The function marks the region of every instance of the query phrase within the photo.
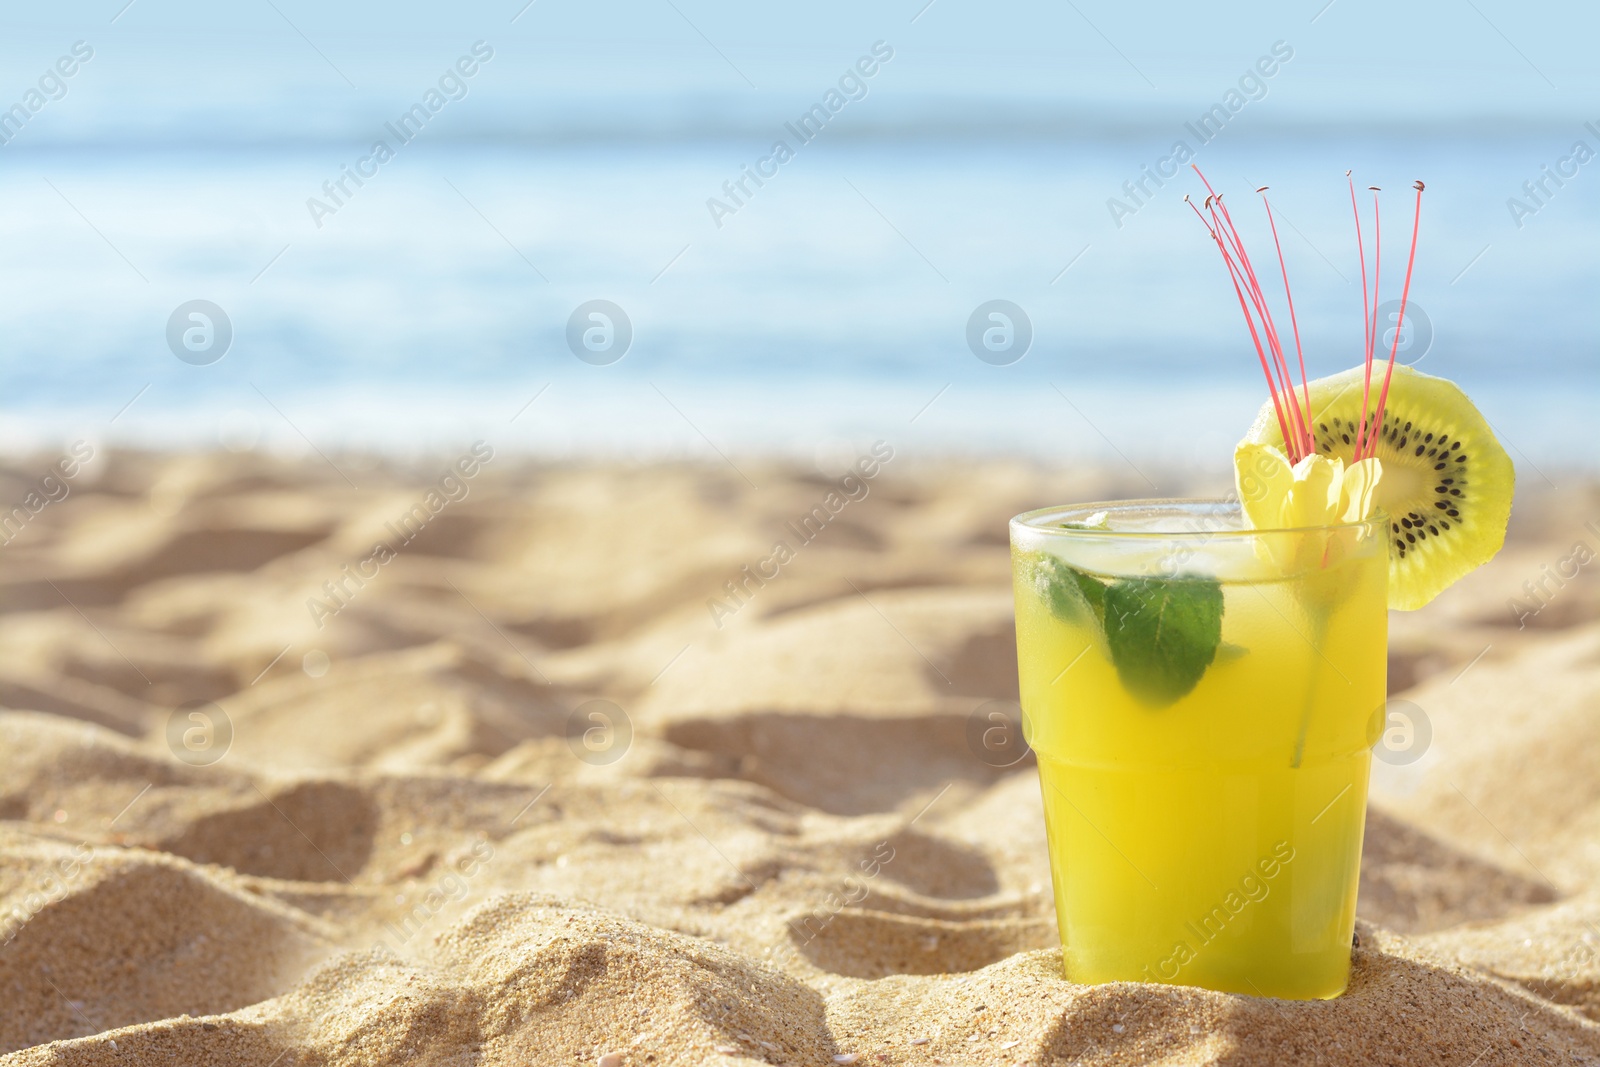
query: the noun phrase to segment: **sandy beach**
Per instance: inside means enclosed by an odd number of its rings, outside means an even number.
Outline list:
[[[920,460],[863,444],[853,475],[773,462],[630,465],[541,464],[469,446],[426,462],[227,454],[51,454],[9,460],[0,476],[6,519],[0,577],[0,1063],[21,1065],[690,1064],[1324,1064],[1600,1064],[1600,774],[1600,488],[1559,471],[1523,471],[1507,549],[1419,614],[1391,617],[1390,694],[1418,708],[1428,736],[1410,761],[1375,764],[1351,987],[1338,1000],[1300,1004],[1155,985],[1076,986],[1061,976],[1038,785],[1031,759],[999,760],[973,740],[973,727],[1018,696],[1005,520],[1042,504],[1151,494],[1127,467]],[[1163,495],[1220,494],[1228,485],[1176,474],[1155,478]]]

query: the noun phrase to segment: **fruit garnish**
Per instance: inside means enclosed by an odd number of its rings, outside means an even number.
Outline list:
[[[1378,510],[1386,516],[1389,557],[1389,605],[1402,610],[1418,609],[1465,574],[1492,558],[1503,545],[1514,488],[1514,465],[1475,406],[1455,383],[1400,365],[1395,367],[1388,398],[1369,457],[1382,463],[1383,475],[1374,495]],[[1309,383],[1315,453],[1348,461],[1354,455],[1361,422],[1362,366]],[[1264,406],[1240,447],[1282,444],[1271,405]]]
[[[1297,525],[1294,516],[1330,523],[1351,510],[1328,498],[1320,521],[1308,503],[1335,480],[1311,459],[1301,500],[1278,471],[1262,478],[1266,502],[1248,500],[1245,463],[1263,463],[1258,446],[1277,447],[1292,469],[1318,455],[1343,462],[1345,481],[1365,463],[1382,469],[1358,476],[1352,486],[1368,493],[1387,521],[1390,607],[1408,610],[1421,607],[1455,581],[1492,557],[1503,544],[1514,484],[1513,465],[1484,418],[1455,384],[1396,363],[1416,254],[1423,183],[1418,181],[1411,239],[1391,348],[1380,375],[1376,369],[1382,248],[1378,188],[1373,186],[1373,257],[1370,289],[1360,211],[1353,180],[1348,181],[1360,256],[1364,320],[1362,365],[1340,374],[1308,383],[1287,272],[1265,186],[1260,190],[1280,268],[1301,380],[1296,387],[1279,330],[1228,207],[1195,167],[1209,194],[1202,209],[1190,202],[1223,257],[1271,394],[1236,453],[1241,504],[1252,527]]]

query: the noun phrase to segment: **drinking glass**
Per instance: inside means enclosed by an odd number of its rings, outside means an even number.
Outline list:
[[[1074,982],[1145,981],[1293,999],[1335,998],[1347,985],[1372,746],[1385,719],[1387,558],[1384,519],[1304,529],[1261,531],[1246,528],[1237,502],[1148,500],[1046,508],[1011,521],[1019,671],[1025,735],[1037,756],[1065,974]]]

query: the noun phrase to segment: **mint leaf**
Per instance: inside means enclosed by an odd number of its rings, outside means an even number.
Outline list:
[[[1190,693],[1214,659],[1220,642],[1224,602],[1220,583],[1206,578],[1133,578],[1119,580],[1104,589],[1102,617],[1111,657],[1126,690],[1144,702],[1162,707]]]
[[[1166,707],[1192,690],[1213,661],[1245,654],[1245,649],[1221,643],[1222,591],[1218,581],[1200,577],[1120,579],[1110,584],[1072,567],[1046,552],[1031,557],[1028,572],[1030,583],[1058,619],[1091,630],[1095,644],[1111,659],[1125,688],[1144,703]]]
[[[1098,632],[1103,625],[1106,586],[1096,579],[1073,568],[1047,552],[1035,556],[1032,566],[1032,581],[1035,588],[1057,618],[1067,622],[1081,625],[1088,624]]]

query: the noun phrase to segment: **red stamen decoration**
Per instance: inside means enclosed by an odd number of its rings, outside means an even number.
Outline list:
[[[1366,341],[1365,361],[1368,368],[1373,364],[1379,325],[1377,312],[1378,308],[1381,277],[1381,219],[1379,211],[1378,186],[1368,187],[1374,194],[1374,240],[1375,246],[1372,303],[1373,313]],[[1354,459],[1359,460],[1375,449],[1382,421],[1374,411],[1374,423],[1360,428]]]
[[[1364,366],[1362,412],[1357,435],[1356,450],[1354,456],[1358,461],[1361,457],[1362,443],[1368,431],[1368,427],[1371,369],[1371,310],[1369,304],[1364,240],[1362,236],[1359,213],[1351,172],[1346,170],[1356,231],[1360,259],[1363,305],[1363,328]]]
[[[1313,444],[1310,439],[1309,424],[1312,418],[1307,379],[1300,336],[1284,259],[1269,202],[1266,196],[1267,187],[1263,186],[1256,191],[1261,195],[1268,218],[1280,267],[1296,348],[1296,353],[1301,377],[1305,416],[1305,426],[1308,448],[1308,452]]]
[[[1420,222],[1420,204],[1425,185],[1419,180],[1412,186],[1416,191],[1413,232],[1399,310],[1397,317],[1394,339],[1376,409],[1376,423],[1381,427],[1383,414],[1391,379],[1411,283]],[[1372,437],[1372,448],[1368,453],[1375,449],[1377,436],[1375,431]]]
[[[1186,195],[1184,199],[1199,218],[1223,257],[1266,380],[1289,459],[1296,464],[1316,449],[1310,426],[1313,418],[1302,342],[1280,239],[1265,185],[1255,191],[1262,197],[1279,264],[1293,335],[1301,385],[1297,392],[1282,341],[1258,277],[1222,195],[1216,192],[1196,165],[1190,165],[1208,189],[1203,211]],[[1354,462],[1374,455],[1379,439],[1412,280],[1420,223],[1422,181],[1413,184],[1417,194],[1410,249],[1393,341],[1375,407],[1371,407],[1373,365],[1376,355],[1381,267],[1381,224],[1377,186],[1368,187],[1374,194],[1374,258],[1371,290],[1367,284],[1367,263],[1359,209],[1351,172],[1346,170],[1360,258],[1363,307],[1363,389],[1361,415],[1352,458]]]
[[[1278,374],[1278,391],[1285,399],[1297,444],[1301,442],[1304,425],[1299,417],[1299,407],[1290,403],[1294,396],[1294,381],[1290,377],[1290,369],[1284,359],[1282,342],[1278,341],[1277,323],[1272,322],[1272,313],[1267,305],[1266,295],[1261,290],[1261,281],[1245,249],[1245,243],[1234,225],[1234,218],[1222,201],[1222,193],[1214,196],[1213,220],[1219,207],[1227,227],[1226,232],[1250,284],[1250,298],[1261,320],[1261,332]],[[1206,181],[1202,173],[1199,181]]]
[[[1212,220],[1206,226],[1222,254],[1233,281],[1265,374],[1289,458],[1296,463],[1315,449],[1310,429],[1311,416],[1303,356],[1299,358],[1301,370],[1301,390],[1297,394],[1278,330],[1258,278],[1229,211],[1197,166],[1190,165],[1208,189],[1207,208]],[[1296,339],[1297,355],[1300,351],[1298,331],[1290,297],[1290,312]],[[1279,246],[1280,264],[1287,296],[1289,291],[1286,271]],[[1246,291],[1250,298],[1248,306],[1245,300]],[[1255,318],[1260,320],[1259,332]]]
[[[1253,319],[1246,303],[1240,280],[1240,274],[1221,238],[1187,194],[1184,199],[1200,219],[1220,251],[1226,265],[1249,330],[1252,342],[1257,351],[1263,372],[1266,377],[1280,430],[1286,442],[1291,440],[1281,398]],[[1209,195],[1205,205],[1210,209],[1213,198]]]
[[[1252,301],[1262,321],[1262,330],[1279,376],[1278,387],[1288,407],[1293,434],[1301,455],[1310,451],[1307,417],[1303,417],[1294,393],[1292,377],[1289,371],[1276,325],[1272,317],[1258,278],[1244,249],[1242,240],[1222,198],[1218,193],[1215,197],[1216,206],[1220,209],[1236,254],[1249,280]]]

